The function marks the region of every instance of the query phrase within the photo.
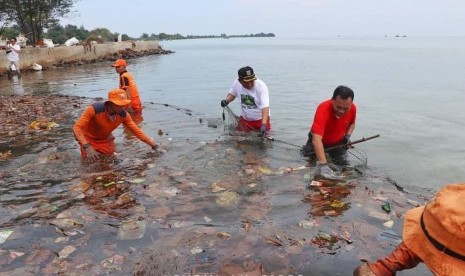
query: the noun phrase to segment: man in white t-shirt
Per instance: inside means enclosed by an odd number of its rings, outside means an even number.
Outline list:
[[[249,66],[238,69],[238,79],[235,80],[230,90],[225,99],[221,101],[221,106],[225,107],[236,98],[239,97],[241,106],[241,114],[237,130],[241,131],[249,131],[254,130],[260,132],[260,136],[263,137],[271,129],[270,121],[269,94],[267,86],[262,80],[256,78],[253,69]]]
[[[18,76],[20,76],[19,57],[19,52],[21,51],[20,47],[16,42],[16,38],[12,38],[8,43],[6,51],[7,53],[8,64],[7,66],[8,74],[9,76],[12,70],[12,65],[14,65],[16,69]]]

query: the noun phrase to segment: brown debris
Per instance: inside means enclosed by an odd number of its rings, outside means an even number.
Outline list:
[[[46,135],[41,135],[41,132],[46,133],[49,131],[56,131],[60,127],[55,127],[55,123],[59,125],[61,124],[66,125],[73,121],[73,117],[74,113],[69,111],[71,107],[77,104],[79,105],[85,101],[83,97],[54,95],[43,95],[39,96],[29,95],[10,95],[6,96],[0,96],[0,115],[2,119],[0,123],[0,139],[6,144],[22,145],[30,143],[33,139],[47,139]]]

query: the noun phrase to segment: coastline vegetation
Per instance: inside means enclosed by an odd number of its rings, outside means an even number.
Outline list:
[[[43,32],[40,39],[47,38],[45,39],[50,39],[57,44],[62,44],[67,40],[73,37],[77,38],[80,41],[84,41],[90,37],[99,37],[103,41],[107,42],[116,40],[121,33],[116,32],[114,33],[106,28],[97,28],[89,31],[82,26],[78,27],[70,24],[63,26],[59,24],[55,24]],[[231,38],[244,38],[267,37],[275,37],[275,33],[264,33],[236,35],[229,35],[225,34],[215,35],[194,35],[168,34],[162,32],[158,34],[153,33],[151,34],[144,33],[139,37],[131,37],[126,34],[121,34],[122,41],[141,40],[149,41],[154,40],[158,41],[169,40],[199,39],[214,38],[222,38],[226,39]],[[7,38],[17,37],[22,32],[18,25],[11,26],[0,29],[0,36]]]
[[[12,38],[22,34],[27,37],[27,44],[36,45],[43,39],[50,39],[57,44],[62,44],[67,40],[74,37],[81,41],[98,38],[99,42],[114,41],[121,35],[118,33],[112,33],[108,28],[97,28],[91,31],[87,30],[82,26],[78,27],[70,24],[63,26],[59,24],[59,19],[64,17],[71,12],[72,7],[78,0],[45,1],[41,0],[2,0],[0,3],[0,36],[4,38]],[[212,38],[254,37],[275,37],[273,33],[266,33],[238,35],[229,35],[225,34],[217,35],[189,35],[185,36],[178,34],[165,34],[167,33],[151,34],[144,33],[138,38],[132,38],[125,34],[121,34],[122,40],[168,40],[189,39]]]

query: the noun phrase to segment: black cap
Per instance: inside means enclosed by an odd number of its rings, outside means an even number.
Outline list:
[[[238,76],[240,81],[241,80],[245,82],[249,82],[257,79],[256,78],[256,77],[253,70],[250,66],[247,66],[242,68],[241,67],[238,71]]]

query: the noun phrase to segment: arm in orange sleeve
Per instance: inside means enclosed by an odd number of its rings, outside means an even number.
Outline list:
[[[134,122],[128,112],[123,123],[136,137],[147,144],[152,147],[155,145],[155,142],[142,131]]]
[[[418,265],[422,261],[405,245],[404,241],[396,247],[396,248],[390,255],[383,259],[378,260],[376,263],[370,263],[369,266],[371,270],[374,274],[378,276],[382,276],[395,275],[397,270],[398,271],[412,268]]]
[[[89,122],[93,119],[95,115],[95,110],[94,108],[91,104],[84,112],[77,121],[74,126],[73,129],[74,134],[77,141],[82,145],[84,145],[88,143],[87,139],[85,138],[84,131],[86,128]]]

